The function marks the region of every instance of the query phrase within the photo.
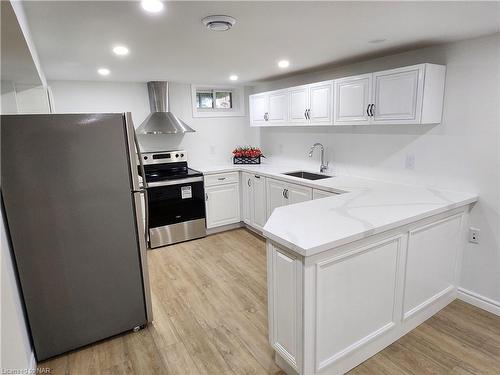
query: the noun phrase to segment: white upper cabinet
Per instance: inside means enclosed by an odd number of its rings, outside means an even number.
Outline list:
[[[424,66],[420,65],[412,68],[405,68],[373,73],[373,104],[371,110],[374,123],[388,123],[392,122],[401,124],[406,123],[416,124],[420,123],[422,95],[417,95],[422,92],[424,73]]]
[[[431,64],[420,64],[411,66],[340,79],[335,81],[335,88],[334,125],[400,124],[432,124],[441,122],[444,93],[445,74],[446,66]]]
[[[288,98],[286,90],[282,90],[269,93],[268,106],[268,122],[272,124],[279,123],[286,123],[288,114]]]
[[[337,125],[403,124],[437,124],[441,122],[443,104],[446,66],[426,63],[405,67],[322,82],[294,87],[276,91],[250,95],[250,116],[251,126],[306,126]]]
[[[309,106],[307,115],[310,121],[310,125],[332,125],[333,103],[333,81],[329,81],[327,82],[309,85]]]
[[[268,106],[269,95],[266,93],[261,94],[253,95],[249,96],[250,117],[251,125],[254,126],[264,126],[267,120]]]
[[[289,102],[289,117],[288,119],[290,123],[298,124],[302,124],[304,125],[308,123],[307,112],[309,105],[309,93],[308,86],[302,86],[294,88],[288,90]]]
[[[318,83],[300,86],[287,89],[257,94],[250,96],[250,116],[251,126],[281,126],[332,125],[333,119],[333,81],[327,81]]]
[[[341,79],[335,81],[335,118],[334,125],[367,124],[370,122],[368,107],[370,103],[370,98],[372,77],[371,73],[357,76]]]

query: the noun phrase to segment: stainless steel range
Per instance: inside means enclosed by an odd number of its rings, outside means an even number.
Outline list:
[[[148,228],[150,248],[155,248],[179,242],[206,236],[204,190],[203,177],[202,173],[188,168],[186,151],[180,150],[144,153],[141,154],[144,173],[139,168],[139,172],[146,182],[144,185],[147,192],[146,224]]]

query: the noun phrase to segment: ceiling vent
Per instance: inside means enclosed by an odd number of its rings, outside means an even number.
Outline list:
[[[227,31],[231,29],[237,21],[232,17],[224,15],[211,15],[213,16],[208,16],[202,19],[203,24],[210,30],[215,31]]]

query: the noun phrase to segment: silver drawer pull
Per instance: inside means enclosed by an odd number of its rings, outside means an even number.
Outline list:
[[[226,177],[221,177],[217,179],[220,181],[222,181],[226,179]]]

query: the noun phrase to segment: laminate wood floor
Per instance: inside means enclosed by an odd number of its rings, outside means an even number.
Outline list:
[[[139,375],[158,374],[283,374],[274,363],[273,352],[267,341],[267,302],[265,242],[245,229],[237,229],[197,240],[149,251],[148,256],[153,303],[154,323],[137,333],[124,334],[38,364],[40,368],[51,368],[51,374],[135,374]],[[500,374],[500,318],[457,300],[426,322],[387,348],[349,372],[357,375],[388,374]]]

